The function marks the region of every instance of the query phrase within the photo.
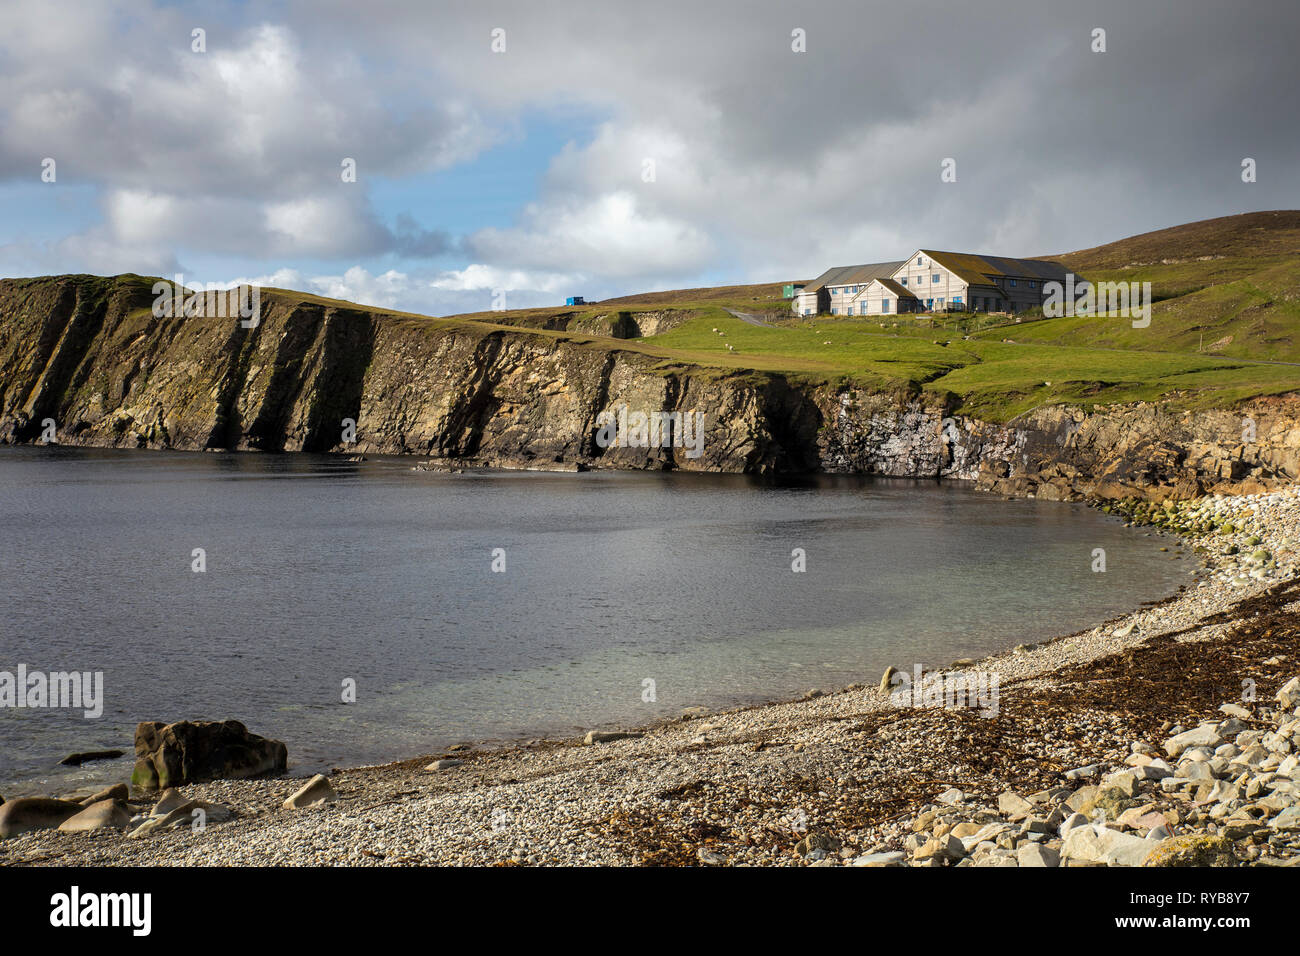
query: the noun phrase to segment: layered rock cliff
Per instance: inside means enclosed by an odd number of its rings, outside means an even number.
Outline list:
[[[971,479],[994,491],[1055,497],[1189,496],[1204,490],[1264,487],[1293,481],[1300,472],[1300,396],[1248,401],[1239,410],[1187,413],[1150,405],[1100,409],[1042,408],[1005,426],[982,422],[954,412],[954,400],[923,395],[857,393],[782,377],[674,367],[601,337],[378,313],[309,297],[263,291],[259,323],[248,329],[235,317],[155,317],[150,279],[71,276],[0,282],[0,442],[46,440],[89,446],[410,454],[428,458],[519,467],[585,466],[760,473],[834,472]],[[681,447],[602,447],[597,439],[601,411],[619,408],[703,414],[704,440],[697,457]]]

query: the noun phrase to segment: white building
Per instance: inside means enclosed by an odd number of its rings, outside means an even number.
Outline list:
[[[947,311],[1020,312],[1041,305],[1045,299],[1044,282],[1065,281],[1066,267],[1049,260],[1022,259],[920,249],[904,261],[832,268],[799,291],[792,299],[792,310],[799,315],[829,314],[842,315],[887,315],[902,312],[943,312]]]

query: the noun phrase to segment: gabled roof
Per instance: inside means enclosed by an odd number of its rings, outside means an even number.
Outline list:
[[[902,298],[917,298],[914,292],[906,286],[891,278],[875,278],[872,283],[878,283],[885,288]]]
[[[815,292],[826,286],[865,284],[876,278],[887,278],[899,269],[904,263],[900,261],[836,267],[829,269],[806,286],[803,291],[807,293]]]
[[[1007,278],[1022,278],[1063,281],[1068,270],[1058,263],[1048,260],[1025,259],[922,249],[918,252],[926,255],[954,273],[969,284],[986,285],[992,280]]]

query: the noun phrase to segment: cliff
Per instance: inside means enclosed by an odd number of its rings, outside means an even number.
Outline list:
[[[305,295],[263,290],[258,325],[247,329],[235,318],[154,316],[151,279],[66,276],[0,282],[0,442],[41,442],[52,420],[61,444],[109,447],[382,453],[513,467],[584,466],[772,474],[814,471],[971,479],[994,491],[1055,497],[1190,496],[1205,490],[1247,490],[1291,482],[1300,472],[1300,398],[1293,394],[1246,401],[1236,408],[1191,413],[1149,403],[1090,409],[1047,405],[1002,426],[961,415],[957,396],[931,396],[917,389],[873,392],[788,376],[667,363],[584,328],[530,328],[377,311]],[[703,414],[705,441],[697,458],[680,448],[601,448],[596,439],[600,412],[617,407]],[[637,335],[622,313],[613,331]]]

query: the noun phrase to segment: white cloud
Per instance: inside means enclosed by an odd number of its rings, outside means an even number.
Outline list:
[[[688,221],[661,215],[647,215],[639,209],[639,199],[627,190],[589,197],[566,197],[529,208],[524,226],[510,230],[484,229],[468,237],[467,246],[477,255],[495,263],[507,263],[527,268],[559,270],[567,268],[614,278],[671,273],[688,274],[709,263],[714,253],[709,236]]]
[[[477,264],[458,270],[451,270],[428,275],[413,275],[393,269],[376,275],[358,264],[338,274],[308,274],[296,269],[282,269],[263,275],[231,278],[228,284],[249,283],[265,287],[302,291],[368,306],[438,315],[492,310],[503,291],[507,308],[521,308],[560,304],[580,280],[575,277],[508,270]]]

